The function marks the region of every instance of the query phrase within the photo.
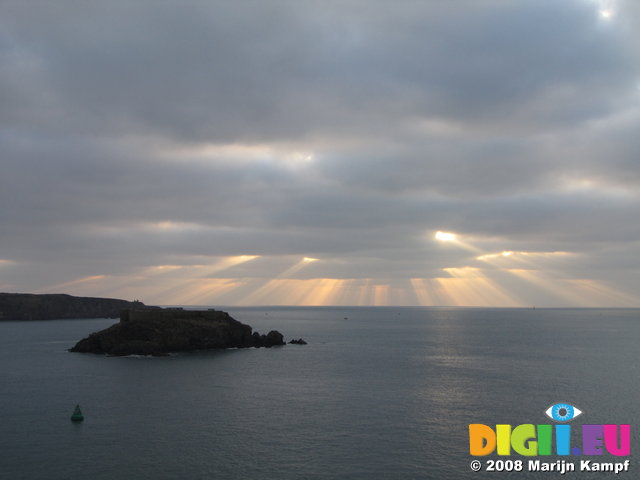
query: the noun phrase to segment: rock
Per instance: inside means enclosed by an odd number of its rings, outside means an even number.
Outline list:
[[[290,344],[306,345],[307,343],[306,341],[301,338],[297,339],[294,339],[288,342]]]
[[[257,331],[252,334],[252,346],[256,347],[260,347],[264,346],[264,335],[260,335]]]
[[[283,335],[278,331],[272,330],[266,336],[264,342],[264,346],[268,348],[275,346],[284,345],[285,343],[283,339]]]
[[[271,331],[266,336],[253,331],[251,327],[234,319],[226,312],[211,310],[202,311],[175,309],[162,309],[161,308],[129,309],[122,312],[120,323],[93,334],[77,343],[70,351],[114,355],[166,355],[166,353],[207,349],[260,347],[270,347],[284,344],[283,335],[276,331]]]

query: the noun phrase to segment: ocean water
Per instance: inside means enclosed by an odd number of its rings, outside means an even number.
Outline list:
[[[115,320],[0,321],[0,478],[13,479],[353,479],[559,478],[557,473],[471,472],[467,427],[471,423],[497,424],[554,423],[543,414],[549,406],[560,401],[571,403],[585,412],[571,424],[632,424],[631,467],[627,479],[638,476],[640,409],[640,310],[393,308],[227,308],[231,315],[263,333],[276,328],[288,339],[303,337],[309,345],[199,352],[165,357],[108,357],[66,352],[78,339],[112,324]],[[86,421],[75,425],[68,419],[76,403],[81,405]],[[587,474],[578,472],[566,474],[574,478],[601,478],[612,473]],[[601,461],[624,460],[606,456]]]

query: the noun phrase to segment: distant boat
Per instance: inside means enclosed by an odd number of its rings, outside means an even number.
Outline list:
[[[72,422],[80,422],[84,420],[84,417],[80,409],[79,405],[76,405],[75,409],[70,418]]]

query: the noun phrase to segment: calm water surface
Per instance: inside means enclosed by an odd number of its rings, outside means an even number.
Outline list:
[[[305,346],[290,345],[278,348],[212,351],[155,358],[131,357],[115,358],[66,352],[79,338],[113,324],[115,320],[67,320],[36,322],[0,322],[0,479],[407,479],[560,478],[556,474],[471,473],[469,465],[467,424],[554,423],[543,414],[550,405],[564,400],[577,406],[585,413],[573,423],[632,423],[632,467],[626,478],[635,478],[640,472],[635,453],[640,447],[637,431],[640,424],[640,310],[555,310],[380,308],[228,308],[231,315],[262,333],[278,328],[287,339],[303,337],[310,343]],[[80,425],[68,421],[76,403],[81,404],[86,420]],[[614,475],[577,473],[572,478],[599,478]]]

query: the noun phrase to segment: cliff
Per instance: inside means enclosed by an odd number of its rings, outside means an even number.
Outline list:
[[[99,332],[94,333],[77,343],[70,351],[114,355],[162,355],[174,352],[208,349],[259,347],[270,347],[276,345],[284,345],[282,334],[274,330],[265,335],[253,332],[251,327],[234,319],[225,312],[212,310],[196,311],[177,309],[157,309],[129,309],[123,311],[119,323]]]
[[[42,294],[0,293],[0,320],[40,320],[86,318],[117,318],[123,309],[145,307],[142,302],[131,302],[118,299],[83,297],[76,297],[64,294]]]

